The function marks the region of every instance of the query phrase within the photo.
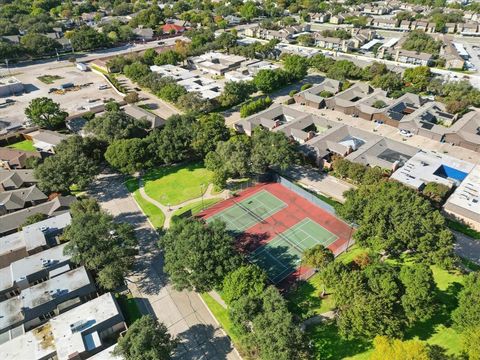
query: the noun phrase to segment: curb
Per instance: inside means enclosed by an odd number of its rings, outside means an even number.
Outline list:
[[[199,293],[196,293],[200,300],[203,304],[218,326],[220,330],[230,341],[232,345],[233,350],[239,358],[243,360],[242,356],[240,354],[234,345],[233,341],[231,339],[220,324],[208,306],[205,302],[202,297]]]

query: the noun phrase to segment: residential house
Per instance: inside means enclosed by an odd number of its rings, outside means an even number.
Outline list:
[[[333,110],[337,110],[349,115],[354,115],[357,110],[355,106],[356,102],[365,97],[369,94],[373,92],[373,88],[368,85],[369,84],[359,82],[355,84],[346,90],[339,93],[333,97],[326,100],[326,107]]]
[[[64,228],[70,224],[71,220],[71,215],[67,212],[38,222],[34,224],[22,227],[22,230],[12,234],[0,237],[0,268],[8,266],[13,262],[22,258],[42,251],[50,247],[55,246],[59,243],[58,235],[62,232]]]
[[[445,25],[445,29],[448,34],[452,34],[456,33],[457,29],[457,24],[455,23],[446,23]]]
[[[391,179],[395,180],[418,190],[422,190],[427,184],[432,182],[442,184],[450,188],[457,186],[463,181],[474,167],[472,163],[460,160],[447,155],[429,151],[420,150],[412,157],[399,169],[392,174]]]
[[[321,33],[317,32],[314,35],[315,42],[315,46],[322,48],[336,51],[347,52],[353,49],[355,44],[350,40],[346,40],[338,38],[328,37],[324,37]]]
[[[171,24],[167,23],[161,27],[163,35],[164,34],[180,34],[186,31],[186,28],[182,26],[174,24]]]
[[[16,189],[28,187],[37,183],[37,180],[34,175],[34,170],[4,170],[0,169],[0,193],[3,191],[15,190]]]
[[[134,33],[137,39],[144,41],[149,41],[153,39],[154,37],[154,30],[150,28],[147,28],[140,27],[133,29],[133,33]]]
[[[431,65],[433,58],[431,54],[406,50],[402,49],[397,49],[395,56],[395,61],[416,65],[427,66]]]
[[[464,115],[451,126],[446,129],[444,135],[444,141],[451,144],[475,151],[480,152],[480,110],[477,109]]]
[[[41,151],[47,152],[54,153],[54,149],[59,143],[67,138],[67,136],[54,131],[40,129],[23,135],[28,140],[32,140],[35,148]]]
[[[454,43],[452,43],[450,39],[444,37],[443,41],[444,45],[442,48],[440,53],[445,60],[445,67],[448,69],[458,69],[462,70],[465,66],[465,61],[463,57],[462,57]]]
[[[18,336],[0,345],[0,351],[3,360],[16,360],[20,359],[39,360],[52,359],[65,360],[95,358],[95,354],[100,353],[104,350],[112,347],[121,333],[126,330],[125,320],[113,294],[106,293],[75,308],[51,318],[47,323],[33,330]],[[107,359],[113,359],[113,355]]]
[[[43,202],[47,201],[47,196],[42,192],[38,189],[36,185],[30,185],[32,186],[6,191],[0,192],[0,215],[3,215],[15,212],[19,210],[34,206]]]
[[[124,112],[129,115],[138,120],[142,120],[147,121],[150,125],[150,129],[154,129],[163,126],[166,121],[159,116],[155,114],[136,105],[126,105],[123,109]]]
[[[231,26],[233,26],[238,25],[242,23],[242,18],[234,15],[228,15],[224,17],[224,20]]]
[[[338,24],[343,24],[345,17],[342,15],[338,14],[336,15],[332,15],[329,20],[330,23],[333,24],[340,25]]]
[[[18,169],[22,169],[26,166],[28,158],[34,158],[41,159],[41,154],[38,152],[18,150],[4,147],[0,147],[0,168],[9,170]]]
[[[300,92],[294,95],[295,102],[301,105],[309,106],[318,109],[322,108],[326,106],[325,100],[330,97],[338,93],[341,89],[342,82],[327,78],[325,78],[321,83],[315,85],[310,88]]]
[[[410,20],[402,20],[400,23],[399,27],[401,30],[408,31],[410,30],[411,22]]]
[[[421,31],[428,32],[430,24],[426,21],[420,20],[416,20],[418,21],[413,21],[411,25],[411,30],[417,30]],[[434,27],[435,27],[435,24],[430,25]]]
[[[49,216],[56,216],[68,212],[70,204],[76,201],[75,196],[59,196],[50,200],[31,207],[0,216],[0,236],[6,235],[17,231],[19,227],[21,227],[30,216],[36,214],[43,214]]]
[[[472,22],[467,22],[469,23],[458,24],[457,27],[457,32],[460,32],[461,34],[468,35],[474,35],[478,34],[479,30],[479,26],[478,23]]]
[[[326,13],[313,13],[315,14],[310,14],[310,21],[314,23],[324,23],[328,22],[330,18],[330,14]]]
[[[84,266],[65,272],[30,287],[21,290],[19,295],[0,302],[0,312],[3,316],[0,319],[0,334],[21,327],[26,331],[35,328],[59,313],[58,307],[62,305],[65,306],[71,306],[71,300],[84,298],[95,293],[96,288]]]
[[[248,60],[242,56],[226,54],[218,52],[209,52],[202,55],[189,59],[189,61],[195,68],[200,70],[205,73],[222,76],[227,72],[237,69],[241,66],[243,62]]]

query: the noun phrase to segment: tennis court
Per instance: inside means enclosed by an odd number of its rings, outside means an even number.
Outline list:
[[[287,206],[287,204],[266,190],[262,190],[239,202],[234,201],[234,205],[208,218],[207,223],[217,219],[225,222],[227,230],[238,232],[242,232],[276,213]]]
[[[306,218],[301,221],[282,233],[278,234],[270,241],[250,254],[250,260],[265,270],[272,282],[278,283],[294,272],[301,262],[303,252],[308,249],[318,244],[320,244],[326,247],[336,241],[338,237],[310,218]]]

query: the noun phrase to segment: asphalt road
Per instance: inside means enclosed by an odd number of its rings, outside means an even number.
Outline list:
[[[143,313],[154,314],[159,321],[165,323],[171,334],[177,337],[181,341],[174,358],[184,360],[198,359],[233,360],[241,359],[238,353],[234,350],[230,341],[199,297],[197,293],[185,291],[180,292],[173,289],[163,271],[163,262],[161,252],[156,245],[158,236],[123,184],[123,177],[116,174],[102,174],[89,190],[89,194],[97,199],[104,209],[115,216],[116,220],[131,223],[135,228],[140,244],[140,250],[134,270],[127,280],[128,287],[141,307]]]
[[[469,237],[461,233],[454,231],[452,231],[456,239],[455,248],[455,252],[460,256],[468,259],[480,265],[480,240],[476,240]]]

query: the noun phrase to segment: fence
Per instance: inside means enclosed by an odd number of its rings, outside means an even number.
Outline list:
[[[317,197],[313,194],[283,177],[279,175],[277,177],[277,182],[281,184],[290,190],[296,193],[302,197],[318,206],[331,214],[336,216],[336,213],[334,207],[322,200]]]

